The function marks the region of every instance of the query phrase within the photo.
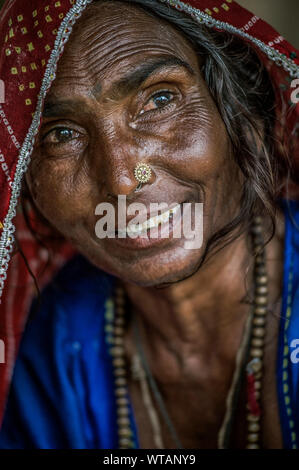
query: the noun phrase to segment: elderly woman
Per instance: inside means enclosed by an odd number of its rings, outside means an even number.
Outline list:
[[[298,106],[294,79],[299,76],[297,52],[267,24],[232,1],[191,0],[190,4],[176,0],[101,1],[65,0],[44,2],[16,0],[6,2],[1,14],[1,72],[6,94],[1,110],[1,277],[2,295],[1,336],[5,349],[5,363],[1,365],[1,404],[3,413],[0,448],[297,448],[299,444],[299,289],[299,210],[296,174],[298,167]],[[125,210],[135,203],[144,204],[143,224],[132,223],[134,212]],[[153,218],[150,204],[164,202],[167,208]],[[101,208],[104,203],[114,211],[114,225]],[[174,236],[188,218],[190,233]],[[201,234],[193,244],[186,246],[191,234]]]

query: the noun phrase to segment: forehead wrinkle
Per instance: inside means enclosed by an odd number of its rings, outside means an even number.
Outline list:
[[[79,80],[86,85],[87,85],[90,79],[90,74],[87,69],[83,61],[74,53],[72,49],[68,48],[60,59],[58,63],[57,72],[52,88],[56,88],[58,84],[63,84],[64,82],[77,84]]]
[[[158,38],[153,39],[152,37],[147,39],[143,36],[142,38],[130,38],[125,33],[122,37],[118,36],[107,38],[103,41],[100,36],[93,38],[93,44],[89,44],[82,52],[82,45],[81,48],[82,54],[81,59],[85,60],[87,66],[92,67],[95,65],[105,62],[108,56],[108,62],[116,60],[121,60],[126,56],[131,56],[132,54],[143,53],[150,51],[158,50],[166,52],[171,52],[171,48],[167,45],[163,45],[154,42]]]
[[[79,30],[80,39],[80,43],[85,44],[83,45],[88,45],[90,41],[94,35],[100,35],[104,39],[106,35],[107,38],[121,35],[126,36],[132,29],[132,25],[130,24],[123,25],[125,19],[120,18],[118,23],[115,15],[113,18],[114,24],[111,23],[111,19],[109,18],[106,20],[101,18],[101,26],[99,30],[99,25],[97,21],[93,18],[92,23],[86,23],[83,28]]]
[[[111,72],[115,66],[118,77],[122,68],[125,72],[130,73],[130,70],[138,69],[138,65],[141,61],[137,56],[142,56],[143,62],[144,63],[146,53],[150,63],[156,60],[163,60],[167,57],[172,57],[174,62],[181,63],[179,62],[184,62],[191,73],[196,74],[188,61],[184,60],[182,56],[174,53],[173,49],[157,45],[149,50],[144,51],[132,44],[131,48],[124,45],[122,52],[116,47],[107,51],[107,52],[101,55],[100,62],[98,59],[98,54],[95,54],[93,58],[90,57],[90,52],[85,58],[85,70],[88,70],[91,80],[96,88],[100,86],[103,90],[103,83],[106,77],[109,76],[109,82],[111,82]],[[133,56],[136,56],[135,63],[130,62]]]
[[[168,38],[158,36],[159,35],[154,36],[152,31],[143,30],[142,35],[137,31],[132,31],[130,27],[126,30],[120,31],[116,28],[115,34],[112,35],[110,31],[101,35],[101,31],[96,30],[96,35],[91,34],[85,45],[80,39],[80,59],[82,56],[87,56],[90,62],[90,55],[98,55],[98,49],[101,48],[101,60],[107,54],[119,53],[123,50],[128,51],[135,47],[137,53],[139,48],[143,51],[148,49],[150,51],[157,48],[165,49],[168,52],[174,52],[182,54],[181,46],[185,45],[185,39],[180,36],[182,43],[177,40],[174,46],[174,40],[179,38],[175,38],[168,32]],[[188,43],[189,48],[192,48]]]
[[[122,50],[124,50],[124,55],[129,55],[132,47],[138,52],[146,52],[147,47],[151,51],[161,48],[164,53],[171,52],[185,56],[181,48],[184,44],[193,49],[186,39],[169,25],[148,15],[146,12],[134,7],[128,7],[127,5],[118,5],[125,8],[117,8],[112,4],[112,11],[116,10],[112,17],[105,18],[101,17],[98,22],[96,17],[97,9],[92,16],[83,19],[80,27],[75,35],[74,40],[79,44],[80,52],[79,57],[84,60],[89,68],[104,62],[108,53],[109,57],[108,62],[116,55],[116,59],[122,59]],[[132,11],[133,8],[134,15],[123,15],[123,9]],[[136,28],[136,21],[141,24],[142,28]],[[155,30],[153,35],[153,26],[159,26],[158,30]],[[111,7],[108,11],[111,16]],[[100,48],[100,54],[97,53]],[[103,12],[102,8],[99,12]]]
[[[124,3],[118,0],[107,2],[94,2],[88,6],[82,16],[75,25],[76,33],[75,35],[79,42],[80,48],[80,56],[82,56],[82,48],[89,54],[100,45],[103,51],[107,47],[111,50],[111,44],[115,43],[118,50],[120,50],[124,42],[127,50],[128,48],[128,42],[134,43],[136,47],[139,43],[143,49],[147,47],[153,49],[153,43],[159,41],[161,46],[168,42],[168,46],[172,46],[175,52],[182,51],[182,46],[186,46],[194,52],[193,48],[187,39],[177,31],[175,27],[169,22],[144,10],[140,5]]]
[[[159,17],[154,17],[150,15],[138,5],[130,5],[126,2],[107,2],[94,2],[86,8],[82,16],[75,25],[74,29],[77,29],[81,37],[80,41],[83,42],[86,40],[88,46],[90,38],[95,32],[99,34],[97,19],[99,19],[101,23],[101,34],[120,34],[123,30],[125,35],[132,29],[132,24],[140,23],[144,24],[145,28],[139,29],[143,33],[149,27],[149,22],[161,26],[163,23]],[[114,24],[110,21],[112,16]],[[84,23],[84,28],[80,27]]]
[[[172,47],[167,44],[153,43],[152,39],[147,42],[142,38],[139,42],[135,40],[130,43],[120,44],[119,42],[110,44],[104,49],[100,43],[96,44],[94,48],[90,48],[83,56],[88,65],[104,62],[109,55],[112,60],[121,60],[127,56],[150,53],[154,52],[166,55],[174,54],[182,59],[184,59],[183,55],[178,47]]]

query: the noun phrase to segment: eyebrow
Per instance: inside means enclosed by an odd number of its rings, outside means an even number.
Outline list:
[[[195,72],[191,66],[186,62],[178,58],[172,56],[168,56],[154,60],[148,61],[140,65],[125,76],[113,84],[108,91],[108,94],[115,100],[120,100],[134,91],[139,88],[142,83],[152,75],[162,69],[176,66],[187,70],[190,75],[195,76]],[[55,117],[74,113],[78,113],[78,100],[68,100],[54,101],[50,100],[45,103],[43,111],[43,118]],[[101,89],[100,84],[97,84],[93,89],[91,94],[99,96]]]
[[[44,119],[45,118],[56,117],[62,115],[66,115],[79,112],[78,111],[78,102],[73,100],[52,101],[50,99],[49,101],[45,103],[42,115]]]
[[[167,56],[156,60],[147,61],[128,73],[127,75],[116,82],[112,85],[108,93],[113,99],[120,99],[128,95],[138,88],[139,88],[141,84],[153,74],[164,68],[174,67],[174,66],[186,69],[191,75],[195,76],[195,73],[192,67],[186,62],[176,57],[171,56]]]

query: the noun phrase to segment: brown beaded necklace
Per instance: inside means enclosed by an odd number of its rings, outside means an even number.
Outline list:
[[[255,217],[251,229],[254,258],[254,301],[252,311],[246,323],[242,341],[236,357],[236,368],[227,400],[226,412],[223,423],[218,436],[218,448],[227,448],[233,415],[233,408],[240,382],[242,369],[245,365],[247,388],[247,437],[246,449],[259,449],[261,444],[261,395],[263,368],[264,343],[268,297],[268,283],[263,239],[262,222],[260,217]],[[120,449],[134,448],[133,432],[131,428],[124,343],[125,313],[125,292],[121,286],[116,286],[113,306],[109,301],[106,307],[106,331],[112,333],[111,338],[112,346],[110,350],[113,368],[117,414],[118,438]],[[143,392],[153,427],[157,429],[157,417],[151,408],[149,394],[145,385],[143,383]],[[147,375],[151,386],[153,379],[146,363],[143,362],[142,376],[143,380]],[[141,350],[139,363],[145,360]],[[170,424],[169,428],[175,436],[174,426]],[[157,393],[152,385],[152,390],[157,397]],[[158,435],[156,442],[162,442]]]

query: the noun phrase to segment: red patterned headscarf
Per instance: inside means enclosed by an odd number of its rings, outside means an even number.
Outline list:
[[[23,258],[17,253],[13,254],[15,235],[33,274],[38,277],[40,286],[44,285],[72,253],[72,249],[66,243],[58,246],[49,269],[44,272],[45,259],[47,254],[31,235],[24,222],[22,213],[17,210],[22,178],[28,166],[36,134],[39,129],[44,98],[54,79],[58,60],[69,37],[73,25],[91,0],[7,0],[0,13],[0,42],[2,46],[0,54],[0,235],[0,295],[2,299],[0,306],[0,337],[5,347],[5,363],[0,365],[0,419],[3,412],[20,339],[25,325],[27,314],[34,291],[32,278]],[[175,0],[162,0],[167,4],[193,17],[196,22],[237,35],[252,45],[269,71],[276,94],[278,124],[276,128],[277,159],[287,155],[294,165],[294,169],[299,169],[298,121],[299,107],[296,91],[299,87],[299,53],[269,25],[231,0],[193,0],[182,2]]]

